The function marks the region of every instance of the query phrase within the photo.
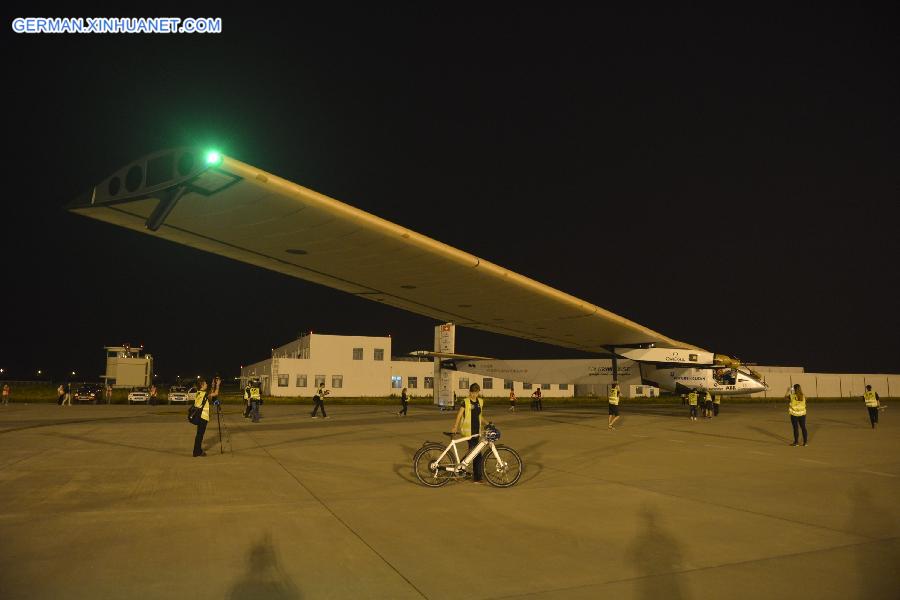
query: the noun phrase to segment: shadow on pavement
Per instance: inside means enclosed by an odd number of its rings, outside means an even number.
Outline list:
[[[673,536],[660,524],[657,510],[647,503],[641,511],[642,529],[631,546],[629,553],[641,576],[635,580],[636,586],[636,597],[645,600],[657,600],[661,599],[676,600],[687,597],[682,587],[679,572],[683,567],[681,560],[681,546]]]
[[[403,480],[418,486],[420,485],[415,476],[412,464],[410,463],[397,463],[393,465],[393,471]]]
[[[177,456],[190,456],[190,449],[192,445],[193,434],[185,435],[185,452],[179,452],[124,443],[91,438],[83,435],[75,435],[56,432],[47,432],[42,435],[79,441],[95,444],[128,448]]]
[[[251,547],[247,558],[246,571],[241,579],[233,585],[228,598],[235,600],[279,599],[292,600],[301,598],[300,592],[281,567],[277,551],[272,542],[270,533],[266,533],[260,541]]]
[[[530,482],[539,476],[543,470],[543,463],[533,462],[526,461],[523,457],[523,472],[519,481],[516,485],[521,485]]]
[[[747,426],[747,429],[751,430],[776,440],[781,443],[788,443],[791,439],[787,436],[783,436],[775,433],[763,428],[755,426]],[[788,423],[788,428],[790,427],[790,423]]]

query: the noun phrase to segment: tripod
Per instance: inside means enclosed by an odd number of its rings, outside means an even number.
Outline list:
[[[222,413],[221,407],[221,403],[216,403],[216,412],[219,436],[220,446],[220,453],[224,454]],[[226,423],[224,427],[224,431],[225,435],[229,437],[229,446],[231,449],[230,434]]]

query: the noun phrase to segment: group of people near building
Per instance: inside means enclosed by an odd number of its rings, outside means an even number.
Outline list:
[[[221,377],[217,375],[213,378],[211,388],[204,378],[199,380],[193,403],[193,406],[199,409],[199,418],[196,424],[196,430],[193,453],[193,457],[202,457],[207,455],[202,448],[202,441],[210,418],[209,405],[211,404],[216,407],[217,413],[220,409],[220,395]],[[260,380],[255,378],[248,381],[243,394],[245,405],[243,416],[251,419],[252,423],[257,423],[261,420],[260,407],[263,403]],[[317,419],[320,410],[322,418],[328,418],[325,410],[324,399],[331,392],[321,383],[314,397],[315,406],[310,416]]]
[[[480,394],[480,385],[473,383],[469,388],[469,395],[457,402],[458,410],[453,432],[468,436],[475,435],[482,431],[484,399]],[[217,376],[213,379],[213,385],[207,395],[207,381],[200,380],[193,405],[200,409],[200,421],[197,425],[193,456],[207,456],[202,449],[202,441],[209,418],[209,403],[219,407],[219,387],[222,379]],[[785,397],[789,402],[788,409],[793,431],[793,441],[790,446],[808,446],[806,398],[799,383],[790,387]],[[712,418],[719,415],[720,398],[705,390],[701,401],[698,389],[692,389],[684,398],[690,409],[690,419],[695,422],[699,417]],[[259,379],[249,380],[244,390],[245,409],[244,416],[255,422],[260,421],[260,406],[263,402]],[[867,384],[864,395],[864,399],[872,429],[876,428],[881,407],[879,395]],[[612,383],[608,393],[608,428],[612,430],[619,419],[620,391],[618,383]],[[325,411],[324,399],[331,392],[320,384],[314,397],[314,407],[310,417],[317,418],[320,411],[322,418],[328,418]],[[403,388],[400,398],[401,406],[398,415],[407,416],[409,397],[407,389]],[[482,461],[480,456],[475,459],[473,481],[481,482],[483,469]],[[532,394],[532,410],[542,410],[540,388]],[[516,394],[511,390],[509,411],[516,412]],[[470,449],[478,443],[477,437],[469,440]],[[4,398],[8,397],[8,386],[4,386]],[[800,445],[800,432],[803,440]]]
[[[702,398],[701,397],[698,389],[695,388],[690,390],[687,394],[682,394],[682,406],[686,403],[689,407],[689,417],[691,421],[697,421],[699,416],[706,418],[711,418],[718,415],[721,401],[721,396],[711,394],[708,390],[704,392]]]
[[[60,383],[57,389],[57,404],[60,406],[72,406],[72,397],[73,395],[71,383]],[[112,387],[108,382],[102,386],[103,390],[104,398],[107,404],[111,403],[112,395]],[[156,389],[154,385],[151,391],[151,399],[156,398]],[[8,388],[8,385],[4,387]]]

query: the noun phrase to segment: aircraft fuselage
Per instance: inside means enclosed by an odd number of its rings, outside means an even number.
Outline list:
[[[444,361],[445,367],[468,373],[507,380],[533,383],[574,384],[611,384],[613,380],[612,359],[512,360],[485,359]],[[636,384],[653,385],[667,391],[679,393],[695,389],[702,393],[708,391],[715,395],[747,395],[766,390],[766,385],[745,368],[723,369],[660,366],[619,359],[617,363],[617,378],[620,383],[630,381]]]

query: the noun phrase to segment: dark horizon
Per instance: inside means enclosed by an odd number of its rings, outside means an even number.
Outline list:
[[[395,356],[432,346],[434,320],[64,212],[62,206],[130,160],[163,148],[190,145],[209,147],[579,297],[673,338],[756,363],[801,366],[812,372],[897,373],[897,203],[900,198],[898,46],[891,16],[861,7],[769,14],[498,8],[473,15],[426,8],[373,7],[336,14],[305,11],[294,21],[223,15],[222,35],[21,35],[8,29],[3,40],[10,67],[12,169],[3,217],[5,336],[0,362],[4,378],[32,379],[37,369],[53,373],[103,373],[103,345],[143,344],[165,380],[180,372],[232,374],[303,332],[392,336]],[[565,358],[581,353],[459,327],[457,351],[511,358]]]

